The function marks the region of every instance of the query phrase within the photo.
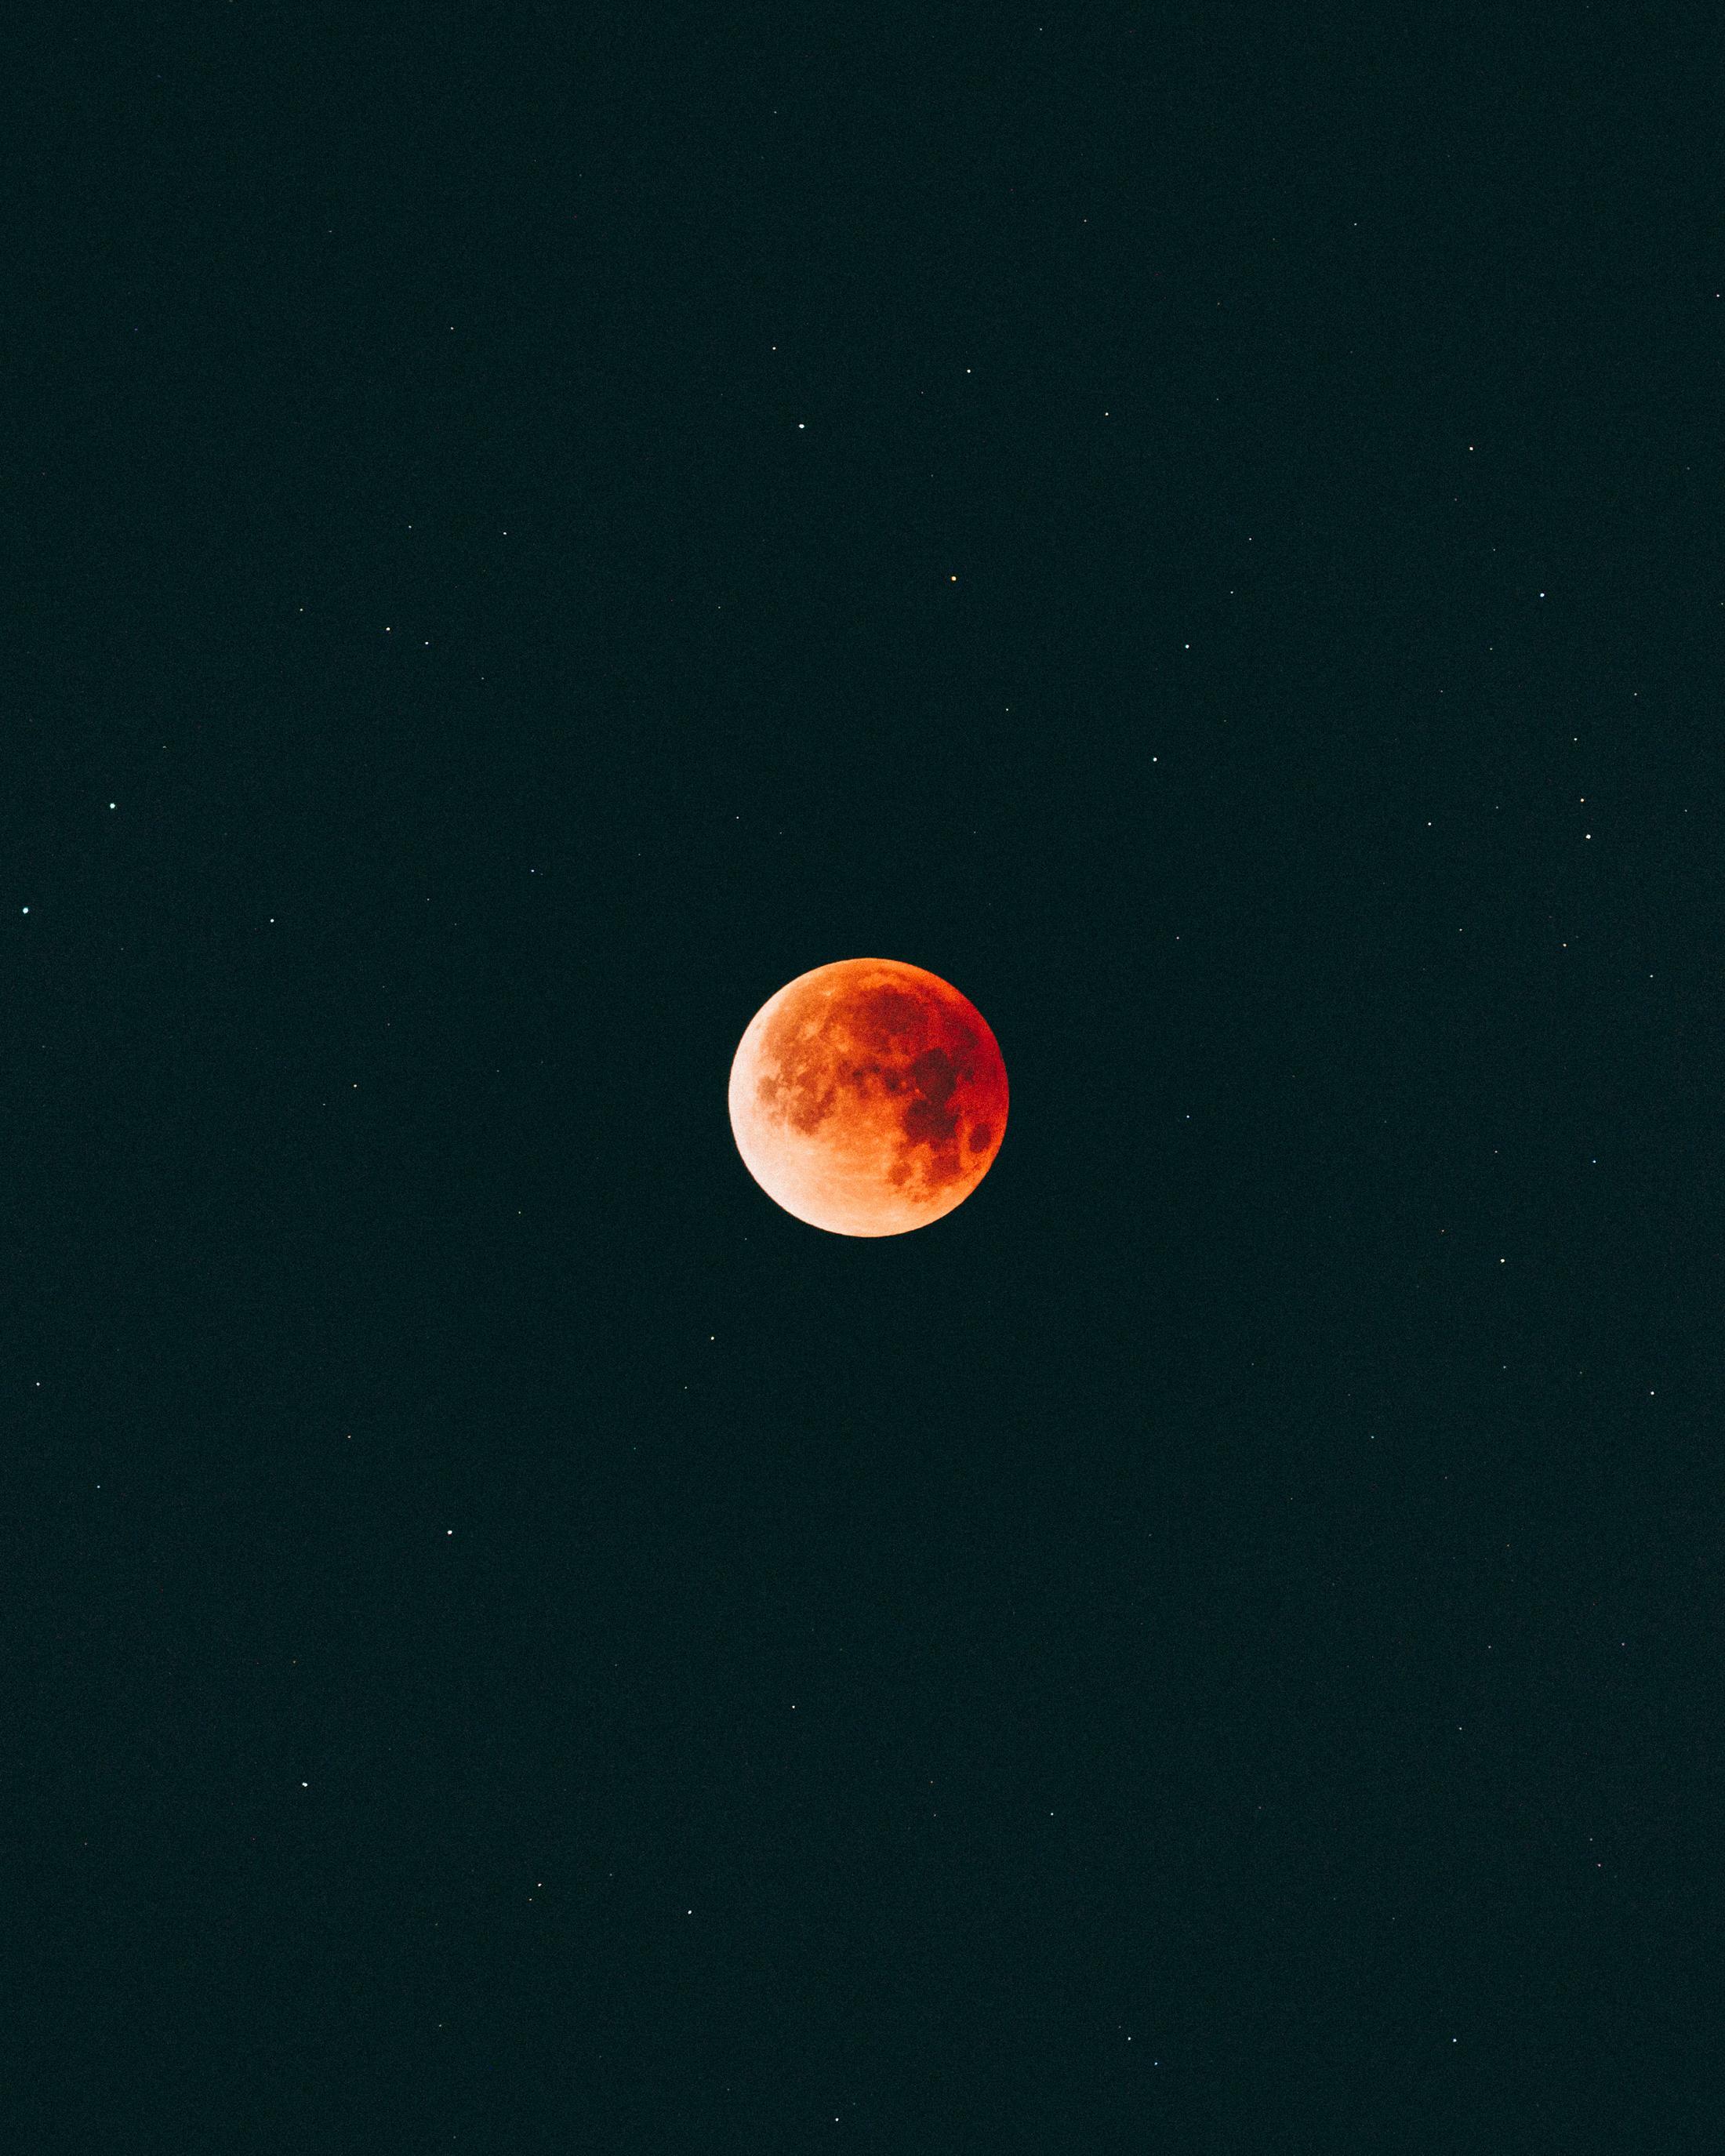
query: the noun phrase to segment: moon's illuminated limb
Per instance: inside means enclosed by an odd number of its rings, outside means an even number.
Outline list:
[[[896,1235],[927,1224],[957,1208],[983,1178],[999,1150],[1007,1119],[1009,1085],[999,1045],[985,1019],[958,990],[924,969],[898,961],[861,957],[820,966],[786,984],[757,1013],[741,1040],[731,1071],[728,1110],[737,1147],[752,1177],[777,1204],[802,1220],[830,1232],[867,1238]]]

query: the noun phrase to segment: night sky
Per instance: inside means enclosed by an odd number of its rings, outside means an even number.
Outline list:
[[[1725,204],[1716,75],[1650,18],[1260,18],[1237,8],[299,11],[243,0],[43,33],[16,70],[29,123],[12,141],[0,956],[4,986],[7,1766],[23,2004],[9,2021],[8,2150],[248,2150],[1240,2156],[1707,2147],[1718,1936],[1725,1011],[1719,965]],[[859,955],[906,959],[957,985],[999,1036],[1013,1098],[999,1162],[951,1217],[886,1240],[826,1235],[778,1209],[742,1168],[726,1116],[729,1062],[751,1015],[794,975]]]

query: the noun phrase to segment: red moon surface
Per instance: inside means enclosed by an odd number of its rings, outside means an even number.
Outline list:
[[[924,1226],[951,1212],[976,1188],[997,1156],[1007,1121],[1008,1075],[995,1036],[977,1009],[950,983],[918,967],[899,961],[860,957],[824,964],[792,980],[757,1012],[736,1051],[729,1085],[729,1113],[737,1145],[750,1174],[778,1205],[800,1220],[829,1232],[858,1237],[888,1237]]]

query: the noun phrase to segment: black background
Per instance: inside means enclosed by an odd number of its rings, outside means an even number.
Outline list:
[[[24,1822],[14,2146],[154,2148],[1497,2150],[1683,2145],[1704,2132],[1718,1787],[1719,1096],[1720,190],[1706,58],[1597,10],[1513,34],[1461,15],[1268,23],[1234,8],[640,13],[524,8],[390,18],[226,5],[44,44],[20,73],[4,814],[8,1541],[23,1698],[5,1749]],[[926,1235],[850,1242],[778,1212],[736,1158],[724,1081],[749,1016],[794,973],[861,954],[908,958],[956,983],[999,1034],[1014,1088],[1002,1156],[973,1200]]]

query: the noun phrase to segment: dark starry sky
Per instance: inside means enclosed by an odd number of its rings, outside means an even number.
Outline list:
[[[13,2025],[8,2146],[85,2150],[915,2151],[1569,2151],[1703,2146],[1718,1790],[1722,1122],[1719,85],[1666,24],[1161,10],[359,12],[228,4],[39,32],[16,70],[0,957],[5,973],[7,1553],[25,2006]],[[857,954],[908,958],[958,985],[998,1034],[1014,1089],[1004,1147],[976,1196],[925,1234],[859,1243],[803,1228],[755,1188],[729,1140],[725,1081],[747,1019],[795,973]]]

